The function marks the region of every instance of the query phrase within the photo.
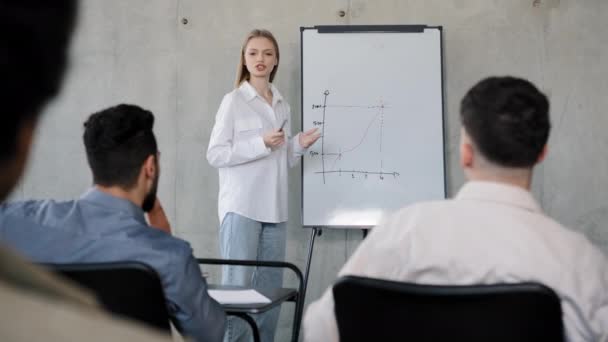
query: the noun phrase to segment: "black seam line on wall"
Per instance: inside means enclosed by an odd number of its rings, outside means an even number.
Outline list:
[[[347,2],[346,23],[348,25],[350,25],[352,22],[352,8],[353,8],[352,4],[352,0],[348,0]]]
[[[446,154],[448,149],[445,146],[449,144],[449,140],[446,136],[447,127],[446,126],[447,122],[446,115],[446,101],[445,72],[444,58],[445,59],[444,43],[443,26],[434,26],[433,29],[438,29],[440,37],[439,41],[441,76],[441,113],[442,125],[443,153],[443,167],[444,189],[444,198],[447,198],[448,188],[448,174]]]
[[[436,28],[431,26],[423,25],[321,25],[317,26],[314,26],[314,29],[318,29],[318,33],[350,33],[373,32],[388,32],[411,33],[421,33],[427,28]]]
[[[538,69],[540,81],[542,86],[546,85],[545,80],[544,68],[546,57],[546,49],[545,51],[546,44],[544,26],[544,21],[537,28],[538,37],[540,44],[538,60]],[[544,186],[545,180],[544,163],[541,163],[537,169],[539,169],[536,172],[540,173],[540,178],[541,180],[538,185],[539,185],[540,197],[539,195],[541,209],[543,207],[544,197]]]
[[[303,35],[305,29],[311,29],[308,27],[300,27],[300,113],[301,121],[300,119],[301,131],[304,127],[304,123],[303,110],[304,112],[303,103],[304,102],[303,95],[303,84],[304,80],[303,65]],[[300,204],[301,222],[302,227],[304,227],[304,214],[303,216],[304,208],[304,187],[303,183],[305,158],[301,155],[300,164],[301,177],[300,182],[300,190],[301,200]]]
[[[174,40],[175,48],[173,49],[175,61],[174,66],[174,85],[175,89],[174,102],[174,114],[179,118],[178,114],[179,106],[178,102],[179,86],[179,51],[178,47],[181,27],[179,21],[179,16],[181,12],[181,5],[182,1],[178,0],[176,3],[176,8],[174,22],[175,29]],[[174,231],[176,234],[179,230],[180,224],[177,212],[178,205],[177,202],[177,168],[175,168],[173,176],[173,206],[172,211],[175,222]],[[174,128],[175,128],[175,146],[174,165],[177,165],[179,153],[179,131],[178,133],[179,120],[176,120]]]

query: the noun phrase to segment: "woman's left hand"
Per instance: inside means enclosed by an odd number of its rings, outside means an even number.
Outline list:
[[[307,148],[316,142],[316,141],[320,136],[320,132],[318,132],[318,128],[314,128],[302,133],[299,136],[299,141],[300,145],[304,148]]]

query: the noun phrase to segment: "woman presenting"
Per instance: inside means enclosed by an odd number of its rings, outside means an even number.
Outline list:
[[[219,190],[218,207],[220,223],[220,251],[223,258],[236,259],[282,261],[285,256],[286,232],[286,222],[288,218],[288,168],[294,166],[307,148],[320,138],[316,128],[291,137],[290,106],[272,83],[279,65],[279,50],[276,38],[267,30],[252,30],[246,38],[242,46],[236,81],[235,89],[224,96],[217,113],[207,152],[207,161],[219,171]],[[236,266],[224,266],[222,274],[222,284],[270,288],[282,287],[282,269],[252,268]],[[262,341],[273,341],[280,309],[279,307],[256,317]],[[239,320],[228,320],[225,341],[238,341],[248,331]]]

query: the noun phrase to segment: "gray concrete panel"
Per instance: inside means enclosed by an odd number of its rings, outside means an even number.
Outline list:
[[[217,171],[206,163],[205,152],[216,112],[223,95],[232,89],[240,46],[245,35],[251,28],[267,28],[276,34],[281,50],[281,62],[275,83],[291,105],[294,132],[300,127],[300,26],[327,24],[428,24],[444,26],[444,58],[448,193],[453,196],[465,180],[458,163],[459,120],[458,105],[466,90],[483,76],[512,74],[529,78],[551,97],[553,127],[547,159],[536,171],[532,190],[547,213],[569,226],[584,233],[608,253],[608,132],[608,96],[608,81],[606,18],[608,3],[603,0],[453,0],[423,0],[245,1],[237,0],[215,1],[182,0],[92,1],[82,2],[81,16],[72,51],[74,58],[62,95],[52,103],[43,119],[27,174],[12,198],[75,198],[92,183],[81,139],[83,121],[91,112],[123,102],[135,103],[153,111],[157,117],[155,129],[161,152],[161,179],[159,192],[176,234],[190,242],[197,256],[218,257]],[[336,274],[361,241],[361,231],[327,230],[317,239],[306,302],[317,299],[335,279]],[[301,228],[300,166],[291,171],[287,259],[304,269],[310,231]],[[287,341],[290,335],[292,307],[284,305],[276,341]],[[295,285],[294,276],[286,275],[285,284]],[[219,277],[219,269],[209,269],[212,279]]]

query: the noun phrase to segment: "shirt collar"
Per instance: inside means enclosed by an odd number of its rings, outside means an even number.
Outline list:
[[[143,210],[135,204],[129,200],[114,196],[101,191],[95,187],[92,187],[81,196],[80,199],[108,208],[121,212],[123,212],[133,217],[142,224],[147,225]]]
[[[257,90],[247,81],[243,81],[239,87],[239,89],[245,98],[248,102],[252,100],[257,97],[264,100],[262,96],[258,94]],[[273,96],[273,106],[284,99],[276,87],[270,82],[270,88],[272,92]]]
[[[455,198],[457,200],[473,200],[486,201],[500,203],[507,205],[519,207],[534,212],[542,212],[541,208],[530,192],[522,188],[516,186],[503,183],[484,181],[469,181],[459,191]]]

